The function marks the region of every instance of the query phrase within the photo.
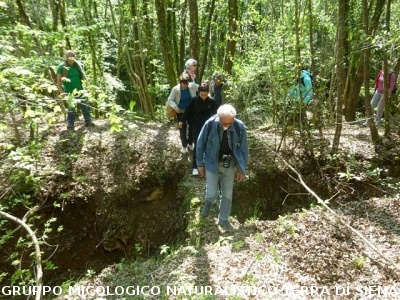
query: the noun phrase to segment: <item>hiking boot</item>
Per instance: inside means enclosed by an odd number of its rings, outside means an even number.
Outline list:
[[[192,172],[193,177],[194,176],[198,176],[199,174],[198,169],[196,168],[194,168]]]
[[[181,150],[181,151],[182,154],[186,154],[187,152],[187,148],[186,147],[182,147]]]
[[[219,220],[218,223],[218,225],[226,231],[232,231],[233,229],[233,228],[229,221],[227,220]]]
[[[201,211],[201,216],[204,218],[206,218],[209,214],[212,207],[213,203],[206,201],[205,201],[204,205]]]
[[[93,127],[96,125],[92,122],[88,122],[84,124],[86,125],[84,126],[89,127]]]
[[[187,149],[193,151],[194,147],[193,144],[188,144],[187,147]]]

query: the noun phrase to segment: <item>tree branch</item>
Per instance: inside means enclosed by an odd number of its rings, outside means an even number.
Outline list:
[[[337,218],[337,220],[341,223],[348,229],[355,234],[369,247],[376,253],[386,262],[390,265],[397,271],[399,270],[394,262],[382,254],[378,248],[374,245],[360,232],[351,226],[345,221],[332,209],[327,205],[325,201],[320,198],[304,181],[301,174],[282,157],[274,151],[277,157],[293,172],[297,175],[299,183],[315,198],[320,205],[321,205],[333,215]],[[393,272],[397,278],[398,277],[397,273]]]
[[[29,226],[29,225],[20,219],[3,211],[0,210],[0,216],[2,216],[5,218],[18,224],[24,228],[27,231],[31,238],[35,248],[36,266],[36,283],[37,287],[35,300],[42,300],[43,274],[41,260],[41,253],[39,243],[35,234]]]

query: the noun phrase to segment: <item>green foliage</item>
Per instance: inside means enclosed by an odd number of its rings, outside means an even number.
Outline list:
[[[364,266],[366,262],[366,257],[362,256],[358,257],[357,257],[353,259],[353,263],[352,261],[354,267],[358,269],[362,269]]]
[[[274,261],[277,263],[283,262],[282,261],[282,260],[278,253],[277,249],[273,246],[270,246],[268,249],[268,250],[273,256]]]

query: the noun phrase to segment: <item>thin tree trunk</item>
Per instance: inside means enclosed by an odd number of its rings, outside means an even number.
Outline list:
[[[345,34],[346,34],[345,29],[346,4],[346,0],[338,0],[338,6],[337,33],[336,59],[337,79],[337,94],[336,117],[336,122],[334,139],[333,140],[331,152],[334,154],[338,152],[340,140],[342,127],[342,112],[344,92],[345,71],[343,65],[344,58]]]
[[[296,78],[300,78],[300,69],[302,64],[301,61],[300,39],[300,34],[299,30],[300,30],[299,20],[300,16],[299,5],[299,0],[295,0],[295,46],[296,64],[295,68],[296,72]]]
[[[56,0],[50,0],[49,2],[50,4],[52,16],[52,32],[57,31],[58,24],[59,18],[60,2]]]
[[[204,72],[205,68],[206,70],[207,64],[207,60],[209,52],[209,47],[211,43],[211,25],[214,14],[213,14],[215,6],[215,0],[211,0],[211,2],[209,6],[209,10],[206,15],[207,15],[207,27],[202,40],[204,43],[204,45],[202,49],[202,57],[201,59],[202,65],[200,69],[199,79],[201,82],[204,74]]]
[[[228,0],[229,25],[229,29],[227,35],[226,46],[224,66],[224,69],[227,74],[232,74],[233,60],[235,55],[237,39],[238,29],[237,21],[238,19],[238,4],[237,0]]]
[[[376,127],[372,119],[373,114],[372,109],[370,102],[369,80],[370,74],[370,53],[371,51],[369,45],[369,26],[368,21],[369,23],[368,8],[368,0],[362,0],[362,13],[363,17],[364,39],[365,39],[364,46],[363,56],[364,62],[364,79],[365,95],[365,99],[366,115],[369,120],[369,124],[371,132],[371,138],[373,143],[377,143],[380,138]]]
[[[176,68],[177,70],[177,74],[181,74],[184,68],[183,65],[185,62],[185,51],[186,30],[185,31],[186,25],[186,17],[187,5],[182,6],[181,15],[181,28],[179,44],[179,59],[177,62]]]
[[[117,78],[120,78],[121,66],[122,59],[123,53],[124,37],[124,33],[122,24],[124,24],[124,17],[123,8],[120,1],[118,1],[118,6],[120,10],[120,15],[119,13],[120,18],[118,24],[116,18],[113,5],[110,0],[108,0],[108,4],[110,8],[110,12],[111,18],[113,25],[114,33],[117,39],[118,49],[117,48],[116,68]]]
[[[384,110],[385,114],[385,136],[388,136],[390,132],[390,104],[391,96],[390,98],[388,93],[389,83],[389,68],[387,58],[387,51],[385,46],[384,48],[384,65],[385,63],[384,70],[385,68],[384,75],[384,92],[385,106]],[[388,0],[386,11],[385,21],[386,29],[389,34],[390,31],[390,12],[391,0]]]
[[[197,0],[188,0],[189,17],[190,25],[189,24],[190,34],[189,39],[190,55],[191,57],[196,59],[197,61],[199,58],[200,50],[200,46],[199,41],[200,43],[199,34],[199,28],[198,11],[198,7]],[[202,66],[199,67],[202,68]]]
[[[139,96],[143,109],[144,113],[148,115],[152,118],[154,118],[154,112],[151,97],[148,91],[148,87],[144,62],[145,61],[143,47],[144,42],[142,33],[143,31],[138,18],[134,18],[132,23],[131,30],[131,39],[129,43],[130,46],[127,52],[128,58],[128,70],[130,74],[131,78],[133,82],[137,88]],[[143,12],[138,10],[138,4],[136,0],[131,0],[131,16],[135,16],[140,14]]]
[[[22,22],[23,23],[29,27],[30,29],[34,29],[34,27],[29,16],[27,14],[21,0],[16,0],[19,12]],[[33,39],[37,47],[38,52],[43,55],[45,54],[45,52],[40,42],[36,36],[33,36]]]
[[[65,16],[66,7],[65,0],[60,0],[59,12],[60,18],[60,22],[64,32],[65,32],[66,28],[66,14]],[[67,34],[65,37],[66,47],[68,49],[72,49],[72,46],[69,38]],[[63,53],[65,49],[61,49],[60,54],[60,56],[64,56],[64,53]]]
[[[359,55],[358,51],[353,51],[350,55],[350,59],[353,63],[353,69],[348,73],[350,77],[350,86],[346,86],[346,91],[345,96],[346,102],[345,111],[346,121],[353,121],[355,118],[356,112],[356,106],[359,98],[359,94],[361,89],[364,76],[363,72],[364,68],[363,66],[358,64],[361,60],[361,64],[363,64],[363,59]],[[381,15],[382,15],[385,3],[385,0],[376,0],[376,2],[372,1],[370,3],[371,7],[367,10],[372,12],[373,5],[375,5],[374,12],[370,21],[369,22],[369,31],[372,37],[375,35],[375,31],[379,28]],[[346,4],[349,5],[350,1]],[[353,31],[359,29],[353,29]]]
[[[172,49],[171,40],[171,34],[174,34],[168,30],[166,19],[166,13],[164,4],[164,0],[155,0],[155,7],[157,15],[157,19],[159,32],[160,44],[161,53],[163,58],[164,65],[168,83],[171,88],[176,85],[177,79],[176,72],[175,74],[173,63],[173,57],[170,49]]]

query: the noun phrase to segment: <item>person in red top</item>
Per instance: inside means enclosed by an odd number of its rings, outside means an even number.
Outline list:
[[[371,103],[372,111],[377,107],[377,111],[375,119],[375,124],[377,125],[381,124],[382,120],[383,111],[385,106],[384,95],[384,73],[383,68],[379,72],[375,79],[375,92],[372,98]],[[396,79],[396,75],[393,69],[389,69],[389,82],[388,95],[390,96],[393,92],[395,85]],[[368,118],[363,125],[366,126],[368,125]]]

